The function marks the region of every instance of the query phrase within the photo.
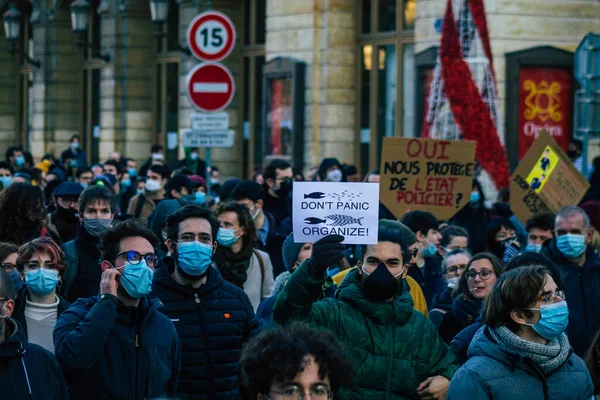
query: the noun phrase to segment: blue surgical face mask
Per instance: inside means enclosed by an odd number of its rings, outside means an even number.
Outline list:
[[[535,324],[526,324],[532,327],[540,336],[550,341],[554,340],[564,333],[568,324],[569,311],[566,301],[561,301],[556,303],[544,305],[539,308],[530,308],[527,310],[535,310],[540,312],[540,320]]]
[[[131,180],[129,179],[124,179],[122,180],[121,181],[121,186],[123,186],[125,188],[129,188],[131,185]]]
[[[470,203],[475,204],[479,202],[481,198],[481,196],[479,192],[477,191],[472,191],[470,197]]]
[[[138,189],[136,192],[137,195],[140,195],[144,192],[143,191],[142,189]]]
[[[525,250],[527,252],[538,253],[541,251],[542,245],[543,244],[534,244],[528,243]]]
[[[77,166],[77,161],[75,160],[71,160],[69,163],[69,167],[74,168],[78,167]]]
[[[24,156],[21,155],[16,158],[16,165],[19,166],[19,167],[24,165],[25,164],[25,160]]]
[[[574,259],[580,256],[584,252],[586,247],[585,240],[585,236],[576,234],[564,234],[566,235],[557,236],[556,241],[558,250],[568,259]]]
[[[23,287],[24,283],[21,278],[19,271],[15,268],[13,268],[9,274],[10,278],[14,285],[15,289],[16,293],[17,292]]]
[[[5,189],[7,187],[12,183],[13,179],[11,176],[10,176],[2,176],[1,178],[0,176],[0,181]]]
[[[177,260],[179,266],[186,274],[199,277],[203,275],[211,265],[212,261],[213,248],[209,245],[201,243],[197,240],[192,242],[180,242],[178,245],[178,256]]]
[[[43,296],[48,294],[52,292],[56,287],[58,283],[58,271],[53,269],[40,268],[28,271],[25,275],[26,279],[25,282],[31,292],[35,294]]]
[[[128,173],[130,176],[131,177],[135,177],[137,174],[137,172],[135,168],[127,168]]]
[[[423,247],[422,250],[423,257],[429,258],[434,256],[437,252],[437,246],[429,242],[427,247]]]
[[[88,183],[81,183],[80,181],[80,185],[85,189],[89,186]]]
[[[202,192],[195,192],[194,197],[195,195],[196,204],[205,204],[206,200],[206,193]]]
[[[152,269],[149,268],[145,260],[141,260],[138,264],[132,264],[126,261],[124,268],[121,272],[120,282],[128,294],[133,298],[140,298],[146,295],[150,292],[154,273]]]
[[[79,143],[75,142],[71,144],[71,147],[74,149],[78,149],[79,147]]]
[[[238,240],[239,238],[236,237],[235,234],[238,230],[231,229],[219,228],[218,234],[217,236],[217,240],[220,245],[224,247],[230,247],[234,245]]]

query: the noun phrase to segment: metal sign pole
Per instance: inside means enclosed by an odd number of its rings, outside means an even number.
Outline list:
[[[211,166],[211,149],[212,148],[209,147],[205,148],[205,153],[206,173],[206,180],[207,188],[210,189]]]

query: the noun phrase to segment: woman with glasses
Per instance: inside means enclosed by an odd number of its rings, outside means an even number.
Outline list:
[[[484,300],[503,271],[503,263],[498,258],[491,254],[487,253],[481,253],[474,256],[468,263],[465,271],[460,278],[458,284],[458,288],[453,302],[451,311],[447,312],[444,316],[438,330],[443,340],[448,343],[462,330],[476,321],[480,314]]]
[[[18,246],[11,243],[0,242],[0,262],[2,263],[2,267],[9,275],[15,287],[15,292],[18,294],[24,285],[19,272],[16,265]]]
[[[248,399],[265,400],[305,400],[309,394],[311,400],[331,400],[340,387],[350,385],[353,377],[353,367],[342,346],[330,331],[317,330],[303,324],[292,324],[285,327],[280,327],[265,331],[249,342],[244,348],[241,359],[241,368],[242,384]]]
[[[18,250],[16,261],[16,266],[27,288],[19,293],[16,303],[14,317],[21,325],[29,342],[36,344],[54,353],[53,331],[59,316],[71,305],[57,294],[57,289],[60,284],[61,276],[65,269],[63,250],[50,238],[38,238],[21,246]]]
[[[551,271],[542,266],[516,268],[500,277],[486,301],[482,316],[485,325],[477,332],[469,349],[470,359],[457,371],[450,384],[447,399],[494,399],[498,400],[526,398],[531,400],[544,399],[593,399],[593,386],[587,367],[581,359],[574,354],[565,332],[568,321],[568,307],[563,294],[552,278]]]

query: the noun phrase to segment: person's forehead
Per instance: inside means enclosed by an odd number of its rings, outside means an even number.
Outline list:
[[[557,217],[556,220],[556,226],[558,230],[561,227],[576,227],[583,228],[584,226],[584,220],[582,215],[578,214],[571,214],[564,217]]]
[[[535,227],[530,229],[529,233],[535,235],[552,235],[552,231],[548,229],[543,229]]]
[[[136,236],[128,237],[121,240],[119,246],[119,253],[130,251],[136,251],[141,254],[145,254],[154,253],[154,249],[150,242],[146,239],[142,237]]]
[[[210,224],[208,220],[199,218],[189,218],[179,223],[179,234],[188,233],[200,234],[203,233],[212,235],[212,229]]]
[[[98,199],[96,199],[86,205],[86,209],[93,209],[110,208],[110,203],[104,200]]]
[[[557,286],[555,282],[552,277],[548,274],[546,274],[545,277],[544,286],[544,290],[545,292],[550,291],[555,291],[557,288]]]
[[[278,177],[283,176],[287,176],[291,177],[293,175],[291,167],[290,168],[282,169],[276,169],[276,174]]]
[[[480,259],[472,262],[469,268],[470,269],[478,270],[483,269],[493,269],[493,267],[491,263],[488,259]]]
[[[0,174],[7,174],[12,175],[10,171],[10,170],[4,168],[0,168]]]
[[[87,172],[83,172],[81,175],[83,178],[83,176],[87,177],[91,177],[93,175],[91,171],[85,171]]]
[[[447,265],[450,266],[463,264],[467,264],[469,260],[469,258],[464,254],[458,254],[452,256],[447,259]]]
[[[375,257],[380,260],[384,260],[396,258],[401,259],[402,257],[402,252],[401,247],[399,244],[391,242],[380,242],[375,245],[367,245],[365,257]]]
[[[51,260],[51,256],[48,252],[42,251],[43,252],[38,252],[34,253],[28,261],[28,262],[39,261],[44,262],[49,261]]]
[[[453,245],[466,244],[468,241],[467,237],[461,236],[455,236],[450,240],[450,244]]]

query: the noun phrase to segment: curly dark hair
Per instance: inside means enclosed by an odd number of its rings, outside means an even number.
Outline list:
[[[155,234],[146,227],[144,220],[132,218],[117,224],[101,235],[100,240],[99,248],[101,252],[101,259],[109,261],[113,264],[116,257],[120,252],[120,244],[123,239],[134,237],[141,237],[147,240],[156,249],[159,245],[159,241]]]
[[[272,383],[290,381],[299,373],[303,372],[305,357],[312,354],[318,366],[320,379],[328,377],[331,383],[331,390],[335,392],[351,383],[354,375],[354,368],[351,359],[347,354],[342,343],[329,331],[312,328],[305,324],[296,323],[284,327],[280,327],[265,331],[258,335],[244,346],[240,362],[241,366],[242,385],[251,398],[256,399],[259,394],[268,394]]]
[[[238,221],[240,228],[244,228],[246,233],[243,238],[244,248],[250,243],[254,243],[257,238],[257,232],[256,227],[248,209],[245,205],[234,202],[220,204],[217,210],[217,216],[218,216],[226,212],[232,212],[237,215]]]
[[[39,187],[24,183],[13,183],[0,193],[0,241],[5,242],[10,242],[21,245],[37,237],[39,237],[43,227],[45,216],[45,211],[43,195]]]

